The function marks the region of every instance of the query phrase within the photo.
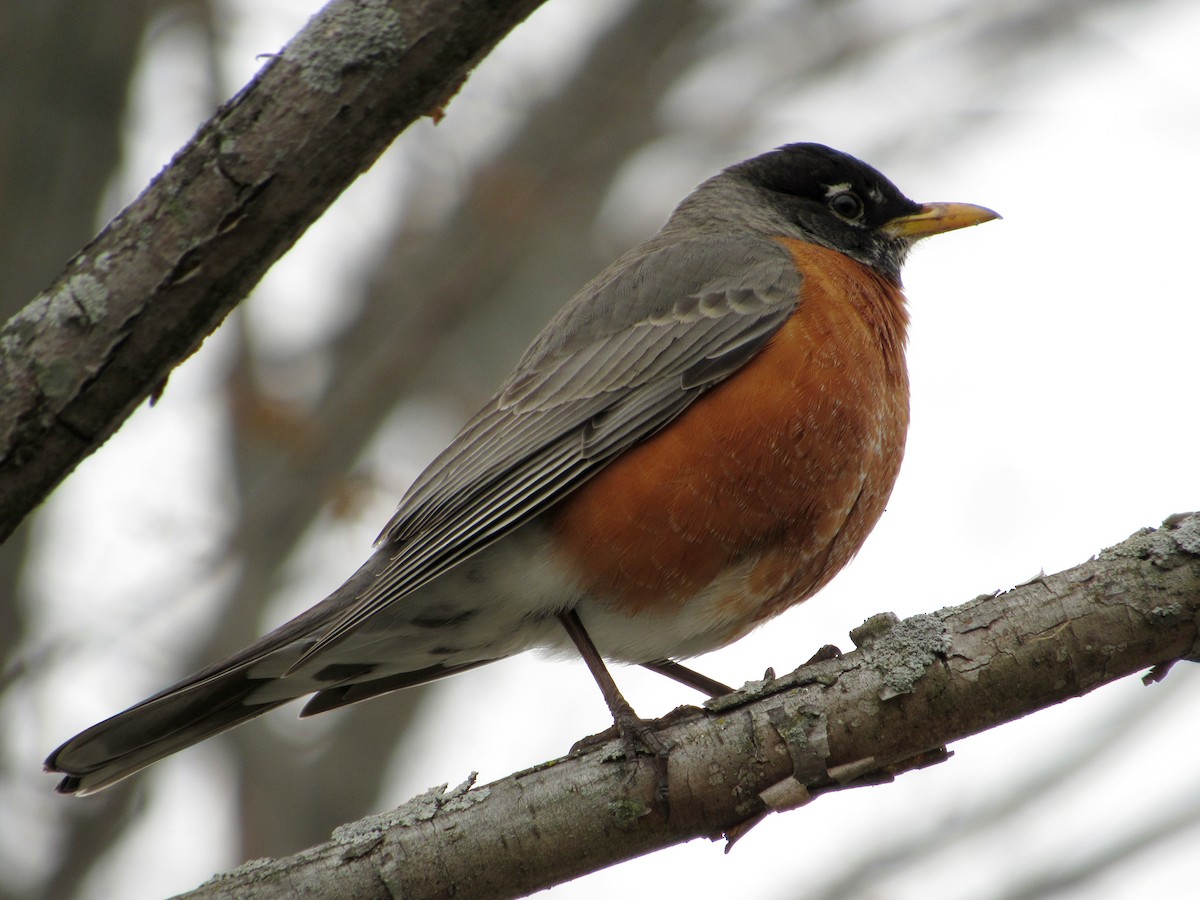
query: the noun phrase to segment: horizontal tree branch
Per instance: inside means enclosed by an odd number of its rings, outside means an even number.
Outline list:
[[[804,805],[823,792],[887,781],[898,772],[946,758],[945,744],[1093,690],[1103,684],[1155,666],[1149,681],[1162,676],[1172,661],[1200,656],[1200,513],[1172,516],[1159,530],[1144,530],[1078,567],[955,607],[898,621],[891,613],[875,616],[852,634],[859,649],[708,702],[705,710],[681,708],[659,724],[658,734],[669,746],[669,807],[656,797],[656,771],[649,757],[626,763],[615,741],[481,787],[437,788],[387,813],[338,828],[329,842],[286,859],[259,860],[211,880],[186,898],[263,898],[287,895],[358,898],[490,898],[519,896],[669,845],[704,836],[738,838],[765,814]]]
[[[0,541],[146,398],[161,388],[171,369],[191,353],[346,186],[373,162],[401,130],[425,114],[437,117],[474,65],[543,0],[335,0],[313,19],[243,90],[216,112],[145,191],[69,262],[61,276],[0,330]]]

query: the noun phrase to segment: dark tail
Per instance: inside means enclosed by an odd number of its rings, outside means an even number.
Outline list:
[[[84,795],[98,791],[175,752],[258,716],[292,699],[286,698],[254,703],[251,697],[265,681],[250,678],[242,667],[202,680],[189,679],[83,731],[52,752],[45,762],[46,771],[66,773],[56,789],[61,793]]]
[[[56,788],[59,793],[85,795],[99,791],[165,757],[304,695],[315,694],[300,714],[307,716],[429,681],[492,661],[486,660],[454,666],[432,666],[409,672],[384,674],[377,666],[305,668],[289,676],[251,674],[266,669],[278,672],[287,662],[264,661],[261,657],[246,658],[245,651],[223,665],[213,666],[78,734],[50,754],[45,763],[47,771],[66,774]],[[301,651],[293,646],[286,657],[294,660]]]
[[[449,666],[435,665],[404,671],[406,655],[394,636],[381,643],[375,635],[365,638],[362,648],[353,646],[353,637],[335,653],[324,652],[310,659],[308,652],[347,608],[377,578],[380,561],[387,563],[389,556],[376,554],[348,581],[320,603],[241,650],[120,713],[81,732],[50,754],[45,763],[47,771],[65,773],[56,790],[68,794],[92,794],[167,756],[303,696],[316,694],[301,715],[310,715],[398,689],[437,679],[491,660]]]

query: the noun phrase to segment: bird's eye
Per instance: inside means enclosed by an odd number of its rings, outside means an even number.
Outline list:
[[[861,217],[864,211],[863,201],[855,193],[848,191],[843,191],[832,196],[829,200],[829,208],[838,216],[848,221],[855,221]]]

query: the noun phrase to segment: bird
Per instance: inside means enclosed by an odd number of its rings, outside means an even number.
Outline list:
[[[819,590],[854,557],[883,511],[900,469],[909,419],[909,389],[905,355],[908,314],[899,272],[912,245],[922,238],[1000,218],[993,210],[967,203],[916,203],[866,162],[818,143],[791,143],[725,168],[685,197],[656,234],[626,252],[577,292],[537,336],[499,389],[409,487],[367,561],[327,598],[245,648],[69,739],[47,757],[46,770],[63,775],[56,790],[84,796],[107,787],[169,755],[303,696],[302,718],[477,667],[532,649],[579,653],[593,673],[625,743],[654,741],[616,685],[604,661],[642,665],[713,695],[730,689],[678,662],[729,644]]]

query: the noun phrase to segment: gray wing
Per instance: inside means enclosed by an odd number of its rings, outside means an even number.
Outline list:
[[[347,606],[296,666],[340,639],[377,612],[491,544],[575,490],[622,451],[660,430],[707,389],[729,376],[761,349],[797,306],[800,283],[789,253],[773,242],[743,235],[637,247],[586,286],[537,338],[499,392],[413,484],[378,540],[395,551],[369,587]]]

